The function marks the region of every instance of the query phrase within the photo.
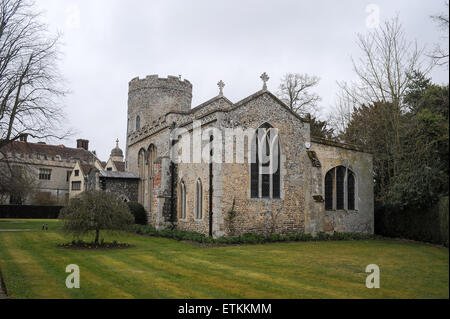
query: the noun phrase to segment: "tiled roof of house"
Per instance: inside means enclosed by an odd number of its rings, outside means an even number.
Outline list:
[[[115,161],[114,160],[114,164],[118,171],[123,172],[125,171],[125,162]]]
[[[90,164],[84,163],[80,163],[80,166],[82,171],[84,175],[88,175],[90,170],[93,168],[95,169],[95,166]]]
[[[91,152],[82,148],[74,148],[66,147],[63,145],[52,145],[40,143],[34,143],[17,141],[13,141],[7,145],[2,148],[2,151],[6,153],[25,154],[30,155],[37,154],[44,155],[50,160],[52,159],[57,160],[58,156],[63,160],[79,160],[82,162],[92,162],[95,160],[96,156]]]

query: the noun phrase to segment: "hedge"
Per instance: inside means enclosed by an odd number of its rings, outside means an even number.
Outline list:
[[[138,224],[143,225],[147,225],[148,223],[148,217],[146,212],[144,208],[140,203],[136,202],[127,202],[127,204],[131,212],[135,219],[135,223]]]
[[[247,233],[239,236],[212,238],[200,233],[177,230],[157,230],[153,227],[149,225],[134,225],[134,230],[136,234],[158,237],[162,237],[174,239],[179,241],[183,240],[209,244],[256,244],[272,242],[299,241],[311,241],[344,240],[352,240],[371,239],[375,236],[355,233],[335,233],[331,235],[324,233],[320,233],[315,236],[303,233],[282,235],[278,234],[274,234],[266,236],[259,234]]]
[[[375,234],[390,237],[398,237],[420,241],[441,244],[448,247],[449,243],[449,196],[440,198],[437,204],[427,209],[420,209],[414,208],[399,210],[386,208],[378,209],[375,213]]]
[[[9,218],[32,219],[57,219],[60,211],[63,206],[46,206],[24,205],[0,205],[0,218]]]

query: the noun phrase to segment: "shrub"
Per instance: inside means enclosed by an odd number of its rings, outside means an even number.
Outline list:
[[[76,237],[80,235],[87,234],[91,232],[95,232],[95,238],[94,243],[98,245],[100,231],[111,231],[128,230],[133,221],[133,217],[130,212],[127,205],[116,195],[112,193],[100,191],[87,191],[82,193],[78,196],[70,200],[69,205],[62,209],[59,217],[63,222],[62,230]]]
[[[132,215],[134,216],[135,224],[146,225],[148,224],[148,217],[146,212],[144,208],[140,203],[136,202],[127,202],[128,207]]]
[[[32,219],[54,219],[58,218],[60,211],[63,207],[61,206],[45,206],[23,205],[0,205],[0,218],[9,218]]]
[[[166,229],[158,231],[153,227],[149,225],[134,225],[134,231],[138,234],[150,236],[170,238],[180,241],[183,240],[191,241],[200,243],[215,244],[257,244],[271,242],[296,241],[310,241],[314,240],[318,241],[331,240],[342,240],[365,239],[373,238],[373,235],[366,235],[354,233],[339,233],[337,232],[332,235],[324,233],[319,233],[315,236],[303,233],[282,235],[278,234],[272,234],[267,236],[259,234],[247,233],[239,236],[212,238],[200,233],[177,230],[170,230]]]

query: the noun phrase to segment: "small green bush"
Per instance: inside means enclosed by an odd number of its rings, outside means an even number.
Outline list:
[[[148,224],[148,219],[147,214],[144,208],[140,203],[136,202],[127,202],[130,211],[134,217],[135,219],[135,224],[146,225]]]

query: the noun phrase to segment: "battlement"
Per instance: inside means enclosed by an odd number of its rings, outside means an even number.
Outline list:
[[[181,77],[174,76],[170,75],[165,78],[160,77],[156,74],[152,75],[149,75],[142,79],[138,77],[133,78],[129,83],[129,93],[135,90],[150,89],[171,89],[183,91],[191,94],[192,90],[192,85],[187,79],[181,80]]]

